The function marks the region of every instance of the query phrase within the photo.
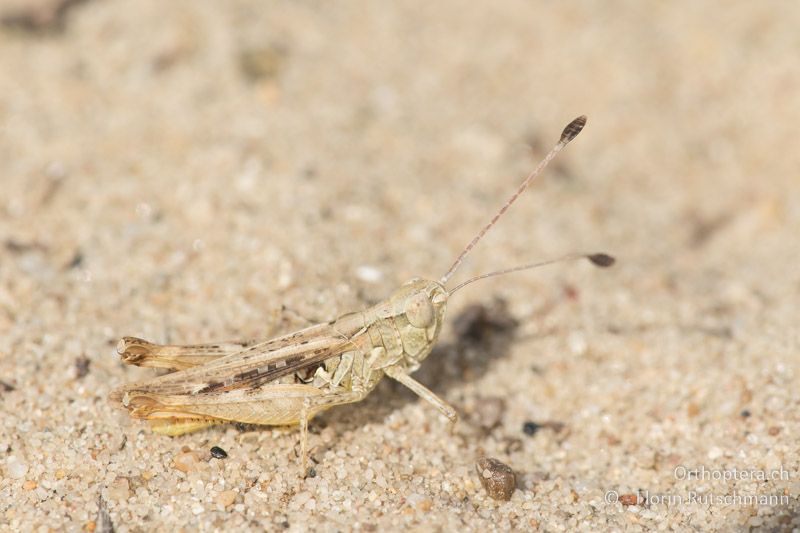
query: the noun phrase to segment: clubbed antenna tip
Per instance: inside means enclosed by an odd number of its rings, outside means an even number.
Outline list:
[[[560,143],[566,144],[572,141],[582,130],[586,124],[588,118],[584,115],[581,115],[569,123],[564,129],[562,133]]]
[[[599,253],[586,256],[593,264],[599,267],[604,268],[609,267],[615,264],[616,260],[614,257],[604,253]]]

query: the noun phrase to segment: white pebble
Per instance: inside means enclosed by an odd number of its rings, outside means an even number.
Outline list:
[[[713,447],[709,450],[708,454],[708,458],[712,460],[716,459],[722,456],[723,454],[722,450],[717,447]]]
[[[588,344],[586,339],[584,335],[578,332],[572,332],[568,338],[568,342],[570,349],[574,355],[581,355],[585,354],[588,348]]]
[[[782,464],[780,460],[775,453],[770,452],[764,457],[763,462],[765,469],[769,471],[777,471],[782,468]]]
[[[368,265],[362,265],[356,268],[356,276],[361,280],[366,282],[375,283],[379,281],[383,278],[383,274],[380,270],[375,267]]]
[[[310,491],[304,491],[299,493],[294,497],[290,503],[290,508],[294,509],[298,509],[302,507],[311,500],[313,495]]]
[[[7,458],[6,462],[6,466],[7,474],[10,478],[15,479],[19,479],[25,476],[28,470],[28,465],[15,456],[12,455]]]

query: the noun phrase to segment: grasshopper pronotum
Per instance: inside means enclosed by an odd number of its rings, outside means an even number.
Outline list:
[[[384,375],[396,380],[433,405],[453,423],[457,420],[456,410],[410,376],[431,351],[441,329],[449,296],[474,281],[570,259],[586,258],[599,267],[609,267],[615,260],[607,254],[572,254],[553,260],[528,264],[485,274],[467,280],[451,289],[444,287],[470,251],[560,150],[578,135],[586,123],[586,116],[581,116],[569,123],[563,131],[559,141],[501,208],[462,251],[445,275],[438,281],[415,278],[401,286],[386,300],[365,310],[346,314],[334,320],[266,341],[186,345],[158,345],[137,338],[123,337],[117,348],[124,362],[135,365],[171,369],[176,371],[150,380],[126,385],[110,393],[111,400],[122,404],[134,418],[148,419],[156,433],[178,435],[223,422],[238,422],[266,425],[299,425],[301,430],[301,454],[304,473],[307,461],[307,424],[314,415],[330,407],[359,401],[372,391]]]

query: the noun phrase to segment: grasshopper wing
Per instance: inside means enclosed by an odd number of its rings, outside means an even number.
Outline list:
[[[117,351],[124,363],[132,365],[173,370],[183,370],[207,364],[214,360],[234,353],[238,353],[257,344],[262,344],[264,341],[239,341],[205,344],[183,345],[165,345],[157,344],[135,337],[123,337],[118,344]]]
[[[178,396],[190,396],[244,389],[250,390],[348,351],[359,350],[365,328],[363,316],[360,312],[339,317],[335,322],[316,325],[275,339],[259,343],[232,354],[214,359],[208,363],[165,375],[149,380],[126,385],[112,392],[110,396],[110,401],[121,401],[125,407],[130,407],[137,397]]]

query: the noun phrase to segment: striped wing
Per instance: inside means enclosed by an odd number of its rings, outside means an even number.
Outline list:
[[[361,333],[365,328],[362,313],[354,313],[340,318],[333,323],[320,324],[288,335],[253,345],[235,353],[215,359],[206,364],[168,374],[151,380],[129,384],[114,391],[110,397],[112,401],[122,401],[126,394],[130,397],[140,394],[174,395],[194,395],[254,388],[348,351],[361,348]]]

